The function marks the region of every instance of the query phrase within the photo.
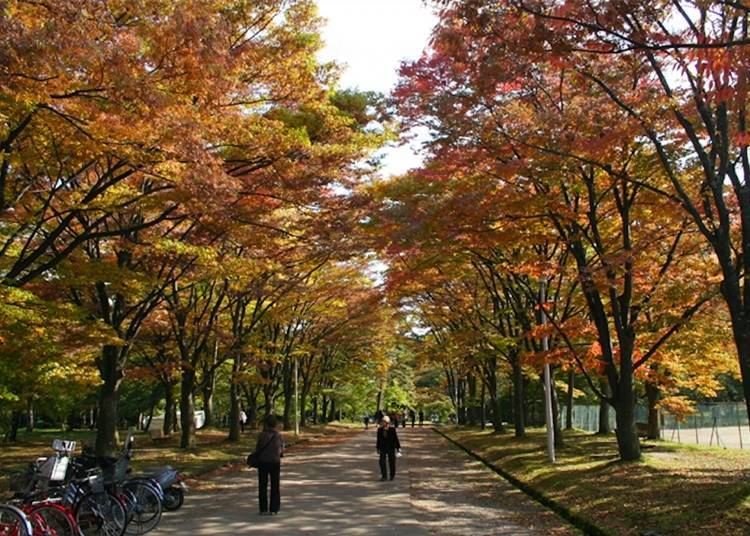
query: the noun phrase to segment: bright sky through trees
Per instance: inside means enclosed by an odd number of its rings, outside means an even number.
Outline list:
[[[343,87],[356,87],[363,90],[373,90],[387,93],[394,87],[401,61],[418,58],[427,44],[436,19],[431,10],[420,0],[318,0],[320,13],[328,22],[321,32],[326,45],[319,56],[322,61],[334,60],[345,65],[341,83]],[[388,175],[401,173],[420,164],[421,160],[409,146],[387,149],[386,154],[384,174]]]

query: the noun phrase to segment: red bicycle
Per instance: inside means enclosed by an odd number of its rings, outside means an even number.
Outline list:
[[[33,536],[33,528],[27,516],[21,510],[14,506],[4,504],[0,506],[0,536]]]

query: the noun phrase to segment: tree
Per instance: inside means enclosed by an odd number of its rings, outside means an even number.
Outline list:
[[[635,370],[645,365],[674,333],[713,296],[694,275],[683,278],[683,300],[668,310],[653,307],[658,295],[672,295],[666,276],[691,265],[681,260],[697,252],[692,225],[662,193],[671,180],[659,163],[660,151],[643,143],[638,122],[625,111],[609,105],[609,96],[601,94],[577,72],[527,42],[529,17],[513,20],[518,11],[502,3],[489,7],[480,2],[450,3],[442,13],[431,50],[423,59],[402,69],[403,79],[395,95],[406,118],[413,124],[427,125],[434,133],[425,179],[451,181],[455,199],[465,199],[473,193],[475,215],[454,235],[469,234],[477,221],[499,228],[519,227],[519,236],[533,219],[549,222],[572,259],[598,343],[599,357],[612,394],[603,393],[589,373],[589,387],[611,403],[617,411],[619,449],[622,459],[637,459],[640,453],[634,418],[636,397]],[[609,81],[645,101],[657,92],[650,84],[632,91],[639,67],[631,65],[629,70],[602,57],[595,61]],[[650,322],[659,327],[656,337],[647,337],[640,318],[653,315],[672,323]],[[587,364],[561,328],[557,330],[584,372]],[[662,148],[670,160],[680,160],[681,149],[674,145]],[[551,277],[565,268],[552,266],[541,272]],[[655,218],[654,206],[667,209]],[[700,268],[712,272],[709,262]],[[687,175],[693,171],[688,167],[680,172]]]
[[[513,10],[517,22],[521,19],[539,57],[556,62],[576,73],[609,101],[609,106],[620,111],[638,125],[641,134],[652,146],[668,182],[657,191],[665,200],[691,220],[712,250],[721,270],[720,292],[727,305],[742,376],[747,409],[750,415],[750,310],[745,275],[750,267],[750,259],[746,251],[750,208],[750,194],[746,183],[750,170],[747,124],[748,83],[748,8],[740,3],[679,1],[658,3],[646,2],[534,2],[516,0],[505,3],[504,9]],[[609,75],[611,64],[628,73],[636,92]],[[682,159],[671,156],[674,145],[685,151]]]

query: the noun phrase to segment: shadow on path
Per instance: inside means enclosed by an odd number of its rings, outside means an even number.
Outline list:
[[[281,487],[281,513],[277,516],[258,516],[257,489],[257,472],[246,469],[220,477],[216,490],[187,496],[183,509],[165,517],[155,534],[229,535],[252,534],[301,534],[424,535],[428,534],[413,517],[409,497],[408,456],[398,458],[397,475],[395,481],[381,482],[375,448],[375,430],[369,430],[339,445],[312,447],[295,455],[293,451],[282,460]],[[410,452],[409,433],[399,431],[405,452]]]
[[[570,535],[580,533],[556,514],[535,502],[522,492],[434,432],[428,429],[416,429],[410,438],[411,480],[411,496],[412,506],[420,524],[432,533],[469,536],[496,535]]]

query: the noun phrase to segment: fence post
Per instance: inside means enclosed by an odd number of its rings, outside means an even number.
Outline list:
[[[697,414],[695,414],[694,417],[694,425],[696,441],[696,444],[699,444],[699,434],[698,429]]]

